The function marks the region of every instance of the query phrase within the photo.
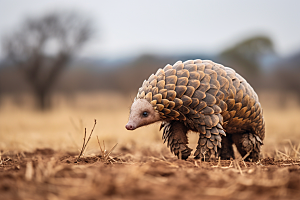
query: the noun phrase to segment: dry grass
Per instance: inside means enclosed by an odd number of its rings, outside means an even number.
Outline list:
[[[262,152],[264,158],[258,163],[244,162],[243,158],[237,156],[237,159],[229,161],[203,162],[190,158],[186,161],[182,161],[173,156],[162,142],[158,124],[139,129],[132,132],[126,131],[124,127],[127,121],[129,113],[130,99],[124,101],[125,97],[115,94],[91,94],[80,95],[66,102],[57,97],[57,109],[43,113],[27,108],[18,108],[12,105],[9,99],[3,101],[3,105],[0,109],[0,199],[175,199],[189,199],[193,198],[210,199],[297,199],[300,194],[300,127],[299,118],[300,108],[293,103],[286,109],[278,108],[276,103],[269,103],[270,96],[266,94],[260,95],[266,121],[267,131]],[[190,146],[195,149],[197,141],[197,134],[190,133]],[[85,128],[91,130],[90,139],[82,139]],[[91,122],[97,118],[97,125],[93,129]]]
[[[99,136],[100,139],[105,141],[108,146],[112,146],[118,143],[126,146],[137,145],[142,141],[144,146],[145,142],[154,143],[161,142],[161,136],[158,130],[158,124],[140,129],[133,132],[128,132],[125,128],[129,114],[129,107],[131,103],[130,99],[126,97],[118,95],[112,95],[105,98],[101,95],[95,95],[91,94],[86,97],[80,95],[74,98],[74,102],[63,102],[57,105],[56,109],[43,113],[27,108],[19,108],[12,105],[10,99],[3,100],[3,105],[0,109],[0,149],[23,151],[33,151],[37,148],[51,148],[55,150],[60,150],[77,151],[81,149],[82,141],[82,136],[85,127],[90,127],[90,123],[97,118],[97,125],[94,131],[93,137]],[[90,142],[87,148],[87,154],[99,149],[97,139],[93,138]],[[69,106],[70,104],[76,108]]]
[[[97,153],[99,147],[95,137],[98,136],[100,140],[104,140],[108,146],[113,146],[117,143],[128,148],[135,147],[143,147],[148,146],[158,150],[166,148],[161,139],[161,134],[158,130],[159,124],[152,125],[133,131],[127,131],[124,127],[127,122],[129,114],[129,107],[131,103],[131,99],[117,94],[79,94],[70,100],[66,100],[58,97],[55,98],[56,105],[56,109],[43,113],[27,108],[18,108],[11,103],[11,99],[4,99],[0,108],[0,149],[4,150],[19,151],[33,151],[37,148],[51,148],[55,150],[68,151],[75,152],[80,151],[82,144],[82,136],[85,127],[90,127],[90,123],[96,118],[98,123],[94,131],[94,137],[87,148],[87,154]],[[277,152],[281,152],[287,154],[293,157],[300,144],[300,125],[299,121],[300,113],[300,107],[295,105],[292,101],[289,107],[282,109],[277,106],[276,102],[270,102],[270,100],[276,98],[262,92],[260,96],[264,111],[264,115],[266,122],[266,137],[263,148],[263,157],[270,157],[281,158],[283,154]],[[195,149],[198,138],[196,134],[190,133],[190,146]]]
[[[93,132],[96,125],[96,120],[94,120],[94,125],[87,140],[86,139],[86,135],[87,137],[86,132],[86,127],[84,131],[83,143],[82,147],[76,161],[78,162],[80,158],[83,154],[87,146],[87,145],[91,138]],[[97,138],[98,140],[98,137]],[[98,142],[99,144],[99,141]],[[101,146],[100,147],[101,149]]]

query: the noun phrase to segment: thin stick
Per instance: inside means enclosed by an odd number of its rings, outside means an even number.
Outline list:
[[[104,155],[104,151],[102,149],[98,136],[96,136],[97,138],[98,144],[100,148],[100,150],[102,154],[103,157]]]
[[[244,160],[242,160],[243,163],[246,168],[247,168],[247,166]]]
[[[300,163],[292,163],[288,164],[279,164],[285,166],[296,165],[300,165]]]
[[[103,141],[104,152],[106,152],[106,150],[104,140]]]
[[[118,144],[117,142],[112,149],[106,154],[106,158],[110,157],[109,156]]]
[[[249,156],[252,151],[251,149],[248,153],[247,151],[247,154],[242,158],[242,162],[243,161]]]
[[[231,162],[229,166],[227,167],[229,168],[233,168],[233,161],[231,159]]]
[[[299,153],[292,144],[291,140],[289,138],[288,142],[290,145],[292,149],[295,153],[300,155],[300,151]]]
[[[288,155],[278,150],[276,150],[278,154],[279,153],[282,154],[283,156],[287,156],[286,157],[291,159],[292,158]]]
[[[86,133],[86,127],[85,130],[83,140],[83,144],[79,155],[77,159],[78,161],[79,158],[83,153],[85,147]]]
[[[0,164],[1,166],[3,162],[2,161],[2,152],[0,150]]]
[[[218,160],[218,164],[216,166],[212,166],[212,168],[215,168],[222,167],[221,164],[221,160],[220,162],[221,157],[219,157]]]
[[[161,152],[161,156],[164,161],[168,161],[166,159],[162,154]]]
[[[92,129],[88,139],[87,140],[86,142],[86,127],[85,129],[83,141],[83,145],[79,155],[76,161],[77,163],[78,161],[83,154],[84,150],[85,150],[88,143],[91,138],[91,136],[94,130],[96,123],[96,118],[94,121],[94,125]]]
[[[180,150],[179,153],[179,159],[182,160],[182,154]]]
[[[239,164],[237,160],[235,160],[236,165],[237,165],[241,175],[243,176],[243,173]]]

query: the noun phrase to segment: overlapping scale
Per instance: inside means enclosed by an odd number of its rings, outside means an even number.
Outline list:
[[[186,121],[187,125],[196,129],[205,136],[198,141],[200,146],[195,153],[199,155],[204,152],[208,155],[212,155],[216,148],[221,148],[221,139],[220,135],[226,136],[225,130],[231,133],[235,133],[242,130],[245,130],[250,127],[255,131],[257,137],[263,140],[265,130],[261,106],[258,101],[258,98],[252,87],[239,75],[232,69],[213,62],[208,60],[199,60],[190,60],[183,62],[179,61],[173,65],[167,65],[162,69],[158,69],[156,73],[151,75],[148,79],[143,82],[142,86],[138,91],[137,98],[146,99],[161,115],[163,119]]]

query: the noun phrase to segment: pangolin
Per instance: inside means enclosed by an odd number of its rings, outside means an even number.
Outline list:
[[[162,137],[164,141],[173,153],[181,159],[187,159],[193,150],[188,147],[187,131],[199,132],[199,138],[197,147],[194,153],[195,159],[215,159],[219,157],[223,159],[235,158],[232,145],[235,144],[239,153],[249,161],[258,161],[260,157],[260,150],[265,134],[265,126],[262,109],[257,94],[246,80],[232,69],[208,60],[198,60],[178,61],[173,66],[169,64],[162,69],[158,69],[158,71],[143,82],[142,87],[139,88],[138,93],[131,106],[129,120],[125,129],[132,130],[155,122],[162,121],[161,128],[164,128]]]

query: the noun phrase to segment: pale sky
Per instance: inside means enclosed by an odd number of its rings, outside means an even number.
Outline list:
[[[118,57],[134,54],[149,53],[165,54],[194,52],[205,53],[217,53],[236,42],[255,34],[264,34],[269,36],[273,39],[277,51],[281,56],[286,56],[300,50],[300,1],[278,0],[221,0],[217,1],[211,0],[196,1],[186,0],[152,0],[148,1],[140,0],[125,0],[121,1],[109,0],[39,0],[0,0],[0,37],[17,28],[26,16],[38,16],[53,10],[73,10],[82,12],[87,15],[93,20],[97,33],[95,38],[87,44],[81,53],[82,56]],[[3,53],[0,49],[0,58]]]

